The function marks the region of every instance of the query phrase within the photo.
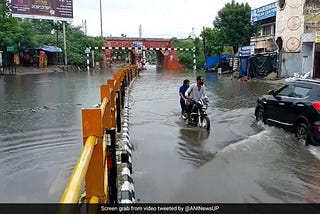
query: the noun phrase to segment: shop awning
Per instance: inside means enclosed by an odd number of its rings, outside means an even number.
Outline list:
[[[62,52],[62,49],[58,47],[54,46],[42,45],[40,46],[36,49],[42,50],[48,52],[54,53],[58,53]]]

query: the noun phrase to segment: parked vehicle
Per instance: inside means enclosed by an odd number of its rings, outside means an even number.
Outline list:
[[[306,143],[304,144],[320,145],[320,80],[301,79],[297,79],[286,83],[286,84],[278,90],[270,90],[267,95],[258,98],[255,112],[256,120],[272,125],[276,126],[295,133],[296,137]]]
[[[188,124],[189,124],[202,128],[207,129],[205,130],[210,130],[210,121],[207,114],[208,100],[206,97],[205,99],[201,99],[192,106],[191,114],[190,114],[189,118],[185,118],[188,120]]]

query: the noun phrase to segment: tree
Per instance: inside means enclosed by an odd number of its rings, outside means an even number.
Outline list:
[[[187,68],[192,69],[193,65],[193,52],[191,51],[178,51],[177,53],[179,61],[179,62]],[[182,48],[187,48],[192,49],[194,46],[194,42],[192,38],[182,39],[173,38],[172,43],[175,47]]]
[[[203,50],[203,45],[202,47],[201,41],[199,37],[196,37],[194,42],[196,58],[196,66],[198,70],[204,68],[205,58]]]
[[[75,27],[67,25],[67,49],[68,53],[69,63],[76,66],[83,67],[85,66],[86,58],[84,51],[86,47],[102,47],[104,42],[104,39],[100,37],[90,37],[86,36],[84,32],[80,30],[81,26]],[[101,60],[103,56],[103,52],[95,52],[95,59],[99,61]]]
[[[34,28],[34,30],[36,33],[41,35],[46,34],[51,34],[51,32],[53,29],[57,29],[60,24],[55,22],[51,20],[32,19],[31,21]]]
[[[223,52],[224,46],[221,40],[220,31],[219,31],[216,29],[207,28],[202,31],[200,37],[201,35],[203,43],[204,51],[205,58],[206,56],[219,55]]]
[[[7,18],[9,15],[10,10],[9,9],[9,1],[7,0],[0,0],[0,19],[5,18]]]
[[[231,3],[227,3],[224,8],[222,8],[219,12],[213,23],[216,30],[219,31],[219,37],[224,45],[229,46],[233,46],[235,51],[239,45],[250,45],[250,38],[257,33],[258,29],[259,28],[255,25],[250,24],[251,8],[248,3],[243,3],[239,4],[232,0]]]
[[[15,51],[19,51],[26,47],[31,48],[36,48],[41,45],[54,45],[62,48],[62,36],[58,37],[59,33],[62,33],[61,23],[50,20],[23,19],[19,18],[11,17],[10,12],[10,5],[8,0],[0,0],[0,51],[6,50],[6,46],[15,46]],[[104,42],[103,38],[86,36],[80,29],[80,27],[67,25],[67,49],[70,64],[75,66],[84,67],[85,65],[86,57],[84,51],[86,47],[102,47]],[[103,53],[96,51],[95,54],[95,60],[103,60]]]
[[[173,38],[172,43],[175,47],[182,48],[187,48],[191,49],[195,47],[196,61],[197,70],[198,69],[202,69],[204,64],[204,59],[202,46],[199,38],[194,39],[190,37],[186,39],[181,39]],[[191,69],[193,68],[193,51],[178,51],[177,53],[180,63],[186,67],[186,68]]]

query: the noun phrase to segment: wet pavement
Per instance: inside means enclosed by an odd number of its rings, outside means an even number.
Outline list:
[[[139,75],[132,87],[130,95],[130,120],[131,124],[130,131],[131,142],[134,146],[133,157],[133,175],[136,198],[141,202],[266,202],[320,202],[320,149],[312,146],[305,147],[298,142],[293,135],[280,129],[256,123],[253,115],[256,98],[277,85],[261,82],[239,82],[229,77],[224,77],[211,73],[204,73],[210,101],[208,112],[212,127],[210,132],[185,125],[180,116],[178,89],[186,77],[193,82],[197,76],[192,72],[157,71],[154,67],[150,67]],[[90,107],[99,102],[99,88],[114,71],[46,73],[37,75],[0,76],[0,114],[0,193],[0,202],[58,202],[62,194],[82,147],[81,126],[81,108]]]
[[[1,111],[0,120],[0,192],[6,194],[0,194],[0,202],[59,202],[82,147],[81,112],[81,108],[89,108],[100,101],[99,85],[104,84],[114,71],[107,70],[92,72],[71,72],[45,73],[33,75],[0,76],[0,94],[1,102],[0,107]]]
[[[210,101],[208,112],[212,127],[210,132],[185,125],[179,115],[178,87],[186,77],[193,82],[196,77],[192,72],[182,73],[158,71],[154,68],[142,72],[133,86],[131,94],[131,140],[136,149],[133,153],[133,177],[135,182],[136,198],[141,202],[217,202],[225,203],[264,202],[296,202],[319,201],[320,197],[320,152],[319,148],[302,146],[295,138],[293,134],[285,132],[283,130],[256,123],[253,115],[257,97],[276,87],[263,82],[239,82],[229,77],[224,77],[211,73],[204,73]]]

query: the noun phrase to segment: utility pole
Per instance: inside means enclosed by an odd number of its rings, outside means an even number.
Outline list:
[[[66,37],[66,23],[67,22],[63,21],[63,36],[64,50],[64,62],[66,67],[68,65],[67,58],[67,52]]]
[[[87,21],[85,18],[82,22],[82,27],[84,31],[85,35],[87,35]]]
[[[205,30],[205,26],[203,26],[202,36],[203,44],[203,53],[204,51],[205,64],[207,63],[206,60],[207,62],[206,58],[207,60],[206,46],[206,38],[204,34]]]
[[[100,1],[100,24],[101,36],[103,39],[103,29],[102,24],[103,26],[102,21],[102,5],[101,0]]]
[[[59,44],[59,26],[57,23],[56,36],[56,45],[58,48]]]

